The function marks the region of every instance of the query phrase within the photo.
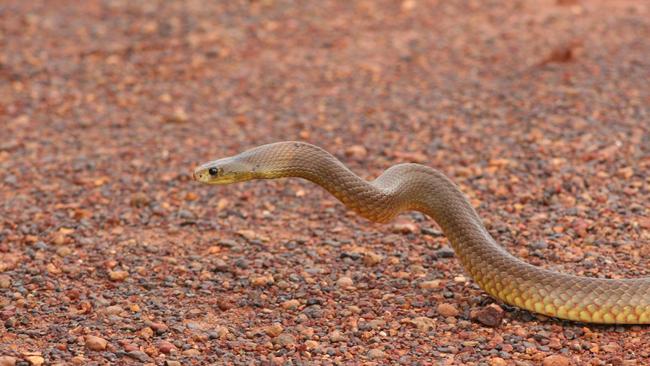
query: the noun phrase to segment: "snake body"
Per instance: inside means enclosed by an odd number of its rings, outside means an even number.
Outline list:
[[[420,211],[433,218],[445,234],[465,269],[484,291],[505,303],[548,316],[570,320],[594,323],[641,324],[650,323],[650,278],[626,279],[608,279],[584,277],[560,273],[534,266],[512,255],[493,239],[466,197],[452,181],[439,171],[423,165],[409,163],[392,166],[372,182],[368,182],[353,173],[336,158],[319,147],[301,142],[281,142],[257,147],[232,157],[216,160],[202,165],[195,170],[194,177],[200,182],[211,184],[224,184],[255,179],[271,179],[285,177],[299,177],[309,180],[326,189],[349,208],[371,221],[385,223],[403,211],[412,210]]]

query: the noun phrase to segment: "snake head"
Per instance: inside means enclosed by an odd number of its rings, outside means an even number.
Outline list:
[[[196,168],[193,174],[194,180],[206,184],[228,184],[250,180],[256,178],[255,171],[250,165],[250,164],[235,157],[229,157],[205,163]]]

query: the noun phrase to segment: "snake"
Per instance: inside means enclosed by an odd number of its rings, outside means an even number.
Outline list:
[[[554,271],[533,265],[511,254],[492,237],[468,199],[455,183],[441,172],[425,165],[410,163],[393,165],[372,181],[366,181],[353,172],[334,156],[318,146],[298,141],[287,141],[262,145],[233,156],[207,162],[198,166],[193,173],[194,180],[207,184],[228,184],[258,179],[272,179],[294,177],[306,179],[324,188],[346,206],[368,220],[385,224],[403,211],[420,211],[434,220],[447,238],[465,270],[484,292],[506,304],[550,317],[585,323],[620,324],[650,324],[650,277],[617,279],[578,276]]]

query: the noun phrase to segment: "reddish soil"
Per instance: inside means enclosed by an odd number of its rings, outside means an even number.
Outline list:
[[[650,332],[647,326],[595,326],[546,318],[500,304],[480,290],[464,272],[433,222],[414,212],[389,225],[371,224],[350,213],[321,189],[301,180],[253,182],[221,187],[199,185],[189,178],[196,164],[269,142],[298,139],[315,143],[334,153],[359,174],[370,179],[393,164],[412,160],[434,166],[452,177],[471,198],[492,234],[509,250],[532,264],[579,275],[618,278],[650,275],[650,5],[645,1],[324,1],[310,2],[272,1],[7,1],[0,5],[0,365],[57,364],[263,364],[300,365],[315,364],[642,365],[650,363]]]

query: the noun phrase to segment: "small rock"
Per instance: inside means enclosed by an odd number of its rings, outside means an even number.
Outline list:
[[[125,343],[124,345],[123,343],[124,350],[127,352],[139,351],[139,347],[138,346],[131,343]]]
[[[577,219],[573,222],[572,227],[574,231],[575,231],[578,236],[583,238],[587,236],[588,234],[587,229],[588,231],[589,225],[585,220],[581,219]]]
[[[150,360],[150,358],[145,352],[138,350],[133,350],[128,352],[127,353],[128,356],[141,362],[146,362]]]
[[[88,349],[95,351],[102,351],[106,349],[108,343],[107,340],[103,339],[103,338],[91,335],[87,335],[86,337],[85,335],[85,344]]]
[[[139,192],[132,195],[130,201],[130,205],[134,207],[139,208],[143,207],[149,204],[150,200],[148,196],[142,192]]]
[[[643,228],[648,229],[650,229],[650,217],[640,217],[638,221],[640,226]]]
[[[612,354],[617,352],[620,350],[620,346],[618,344],[614,343],[609,343],[603,346],[602,345],[602,350],[609,353],[613,353]]]
[[[107,315],[118,315],[124,311],[123,308],[118,305],[113,305],[105,308],[104,311]]]
[[[467,281],[467,278],[465,276],[461,275],[459,276],[455,276],[454,278],[454,282],[459,283],[463,283]]]
[[[182,352],[183,355],[186,356],[191,357],[200,355],[202,353],[197,349],[191,348]]]
[[[381,262],[383,258],[384,257],[380,255],[370,251],[369,251],[364,254],[363,259],[363,263],[368,266],[373,266]]]
[[[215,333],[217,334],[218,338],[223,339],[227,337],[230,333],[229,329],[227,327],[223,326],[217,326],[214,330]]]
[[[227,262],[222,259],[218,258],[217,257],[214,261],[214,265],[213,270],[216,272],[227,272],[231,271],[231,267]]]
[[[43,357],[42,356],[34,355],[32,356],[27,356],[26,359],[31,365],[35,366],[39,366],[43,365],[45,361]]]
[[[299,301],[295,299],[290,299],[292,300],[288,300],[282,303],[282,308],[286,310],[293,309],[295,309],[299,307],[300,303]]]
[[[417,225],[411,222],[403,221],[399,222],[396,222],[396,223],[392,225],[392,232],[397,233],[403,234],[407,234],[414,233],[419,231]]]
[[[432,280],[430,281],[424,281],[419,284],[419,287],[423,289],[437,289],[439,286],[441,281],[439,280]]]
[[[120,281],[124,281],[129,275],[129,273],[125,271],[121,270],[116,270],[118,271],[109,271],[109,278],[113,281],[119,282]]]
[[[295,338],[293,335],[286,333],[282,333],[274,339],[274,342],[279,345],[285,347],[294,345],[296,342]]]
[[[320,346],[318,342],[313,340],[307,340],[306,342],[305,340],[305,345],[306,349],[311,350],[319,348]]]
[[[146,339],[150,339],[154,334],[154,332],[152,328],[148,327],[143,327],[145,328],[141,329],[139,333],[142,338]]]
[[[179,361],[171,360],[166,360],[165,363],[166,366],[181,366],[181,363]]]
[[[382,359],[386,357],[386,355],[384,351],[380,349],[370,349],[372,350],[368,351],[367,356],[370,359]]]
[[[570,364],[570,359],[564,356],[560,355],[551,355],[544,358],[543,361],[542,365],[545,366],[569,366]]]
[[[347,341],[347,339],[340,331],[336,330],[334,330],[329,334],[329,338],[331,342],[342,342]]]
[[[342,288],[348,288],[352,286],[353,286],[353,280],[349,277],[343,276],[345,277],[340,277],[337,281],[337,285]]]
[[[426,332],[435,327],[436,322],[434,321],[436,320],[426,317],[417,317],[412,319],[409,321],[418,328],[419,331]]]
[[[15,366],[17,360],[15,357],[9,356],[0,356],[0,366]]]
[[[617,172],[619,176],[625,179],[629,179],[630,178],[634,175],[634,171],[632,167],[626,167],[619,169],[618,172]]]
[[[10,287],[11,285],[11,278],[7,275],[0,275],[0,288],[1,288],[5,289]]]
[[[60,256],[61,257],[65,257],[71,254],[72,253],[72,249],[66,246],[62,246],[56,249],[56,254]]]
[[[562,348],[562,344],[558,338],[554,337],[553,337],[549,339],[548,348],[549,346],[549,348],[558,350]]]
[[[490,359],[490,366],[507,366],[507,363],[503,358],[499,357],[492,357],[494,358]]]
[[[217,305],[219,309],[223,311],[227,311],[233,308],[233,303],[225,299],[218,299],[217,301]]]
[[[530,248],[534,250],[547,249],[548,247],[548,246],[547,242],[543,241],[536,241],[530,245]]]
[[[175,350],[176,350],[176,346],[171,343],[167,341],[160,341],[158,344],[158,349],[161,353],[168,354],[169,354]]]
[[[171,115],[169,115],[165,118],[166,122],[171,123],[184,123],[188,121],[189,117],[187,113],[184,108],[180,107],[176,107]]]
[[[280,335],[283,331],[284,329],[279,323],[275,323],[271,325],[263,328],[264,333],[271,337],[276,337]]]
[[[437,310],[439,314],[445,317],[456,317],[459,313],[459,312],[454,305],[447,303],[442,303],[438,305]]]
[[[345,150],[345,155],[352,158],[359,159],[364,158],[367,154],[367,150],[364,146],[360,145],[352,145]]]
[[[491,304],[479,310],[472,311],[470,314],[470,319],[477,321],[486,326],[491,327],[498,327],[501,323],[504,316],[504,311],[499,305],[495,304]]]
[[[270,275],[264,275],[266,276],[261,276],[255,277],[251,279],[251,284],[255,287],[259,287],[273,284],[274,282],[274,278]]]
[[[453,258],[455,254],[454,250],[452,248],[444,246],[434,252],[436,258]]]
[[[166,324],[158,322],[153,322],[147,324],[150,328],[154,330],[156,334],[160,335],[166,332],[169,328]]]

